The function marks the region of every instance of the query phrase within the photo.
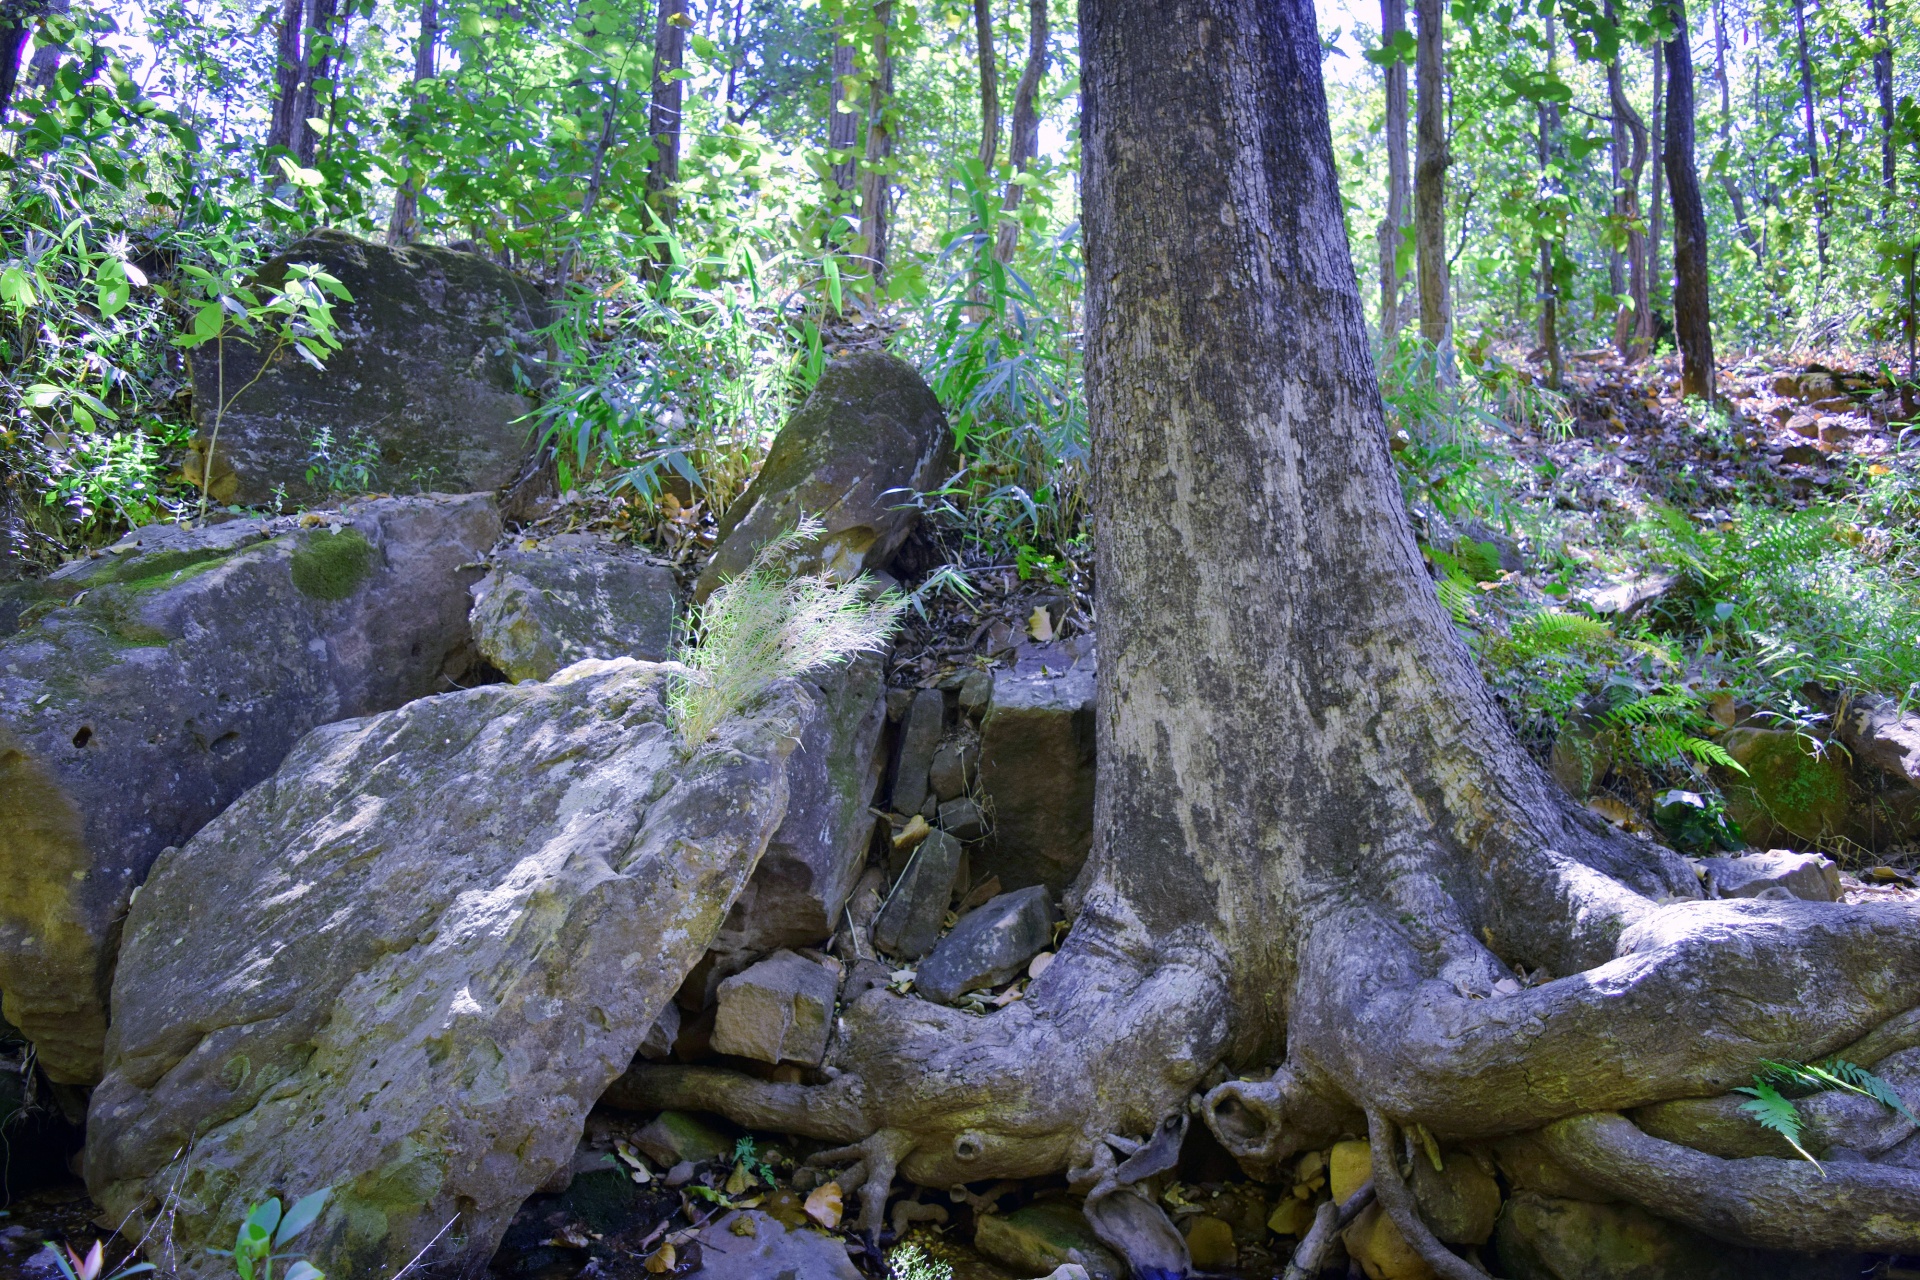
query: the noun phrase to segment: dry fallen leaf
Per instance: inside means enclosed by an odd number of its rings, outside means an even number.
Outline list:
[[[725,1184],[724,1189],[728,1196],[741,1196],[753,1183],[752,1175],[748,1173],[744,1163],[736,1163]]]
[[[1048,610],[1043,606],[1035,606],[1026,625],[1032,639],[1039,643],[1050,643],[1054,637],[1053,628]]]
[[[677,1250],[672,1243],[665,1243],[652,1255],[647,1260],[645,1266],[648,1272],[654,1274],[668,1274],[675,1268]]]
[[[1029,963],[1027,971],[1029,977],[1037,979],[1053,961],[1057,953],[1049,951],[1044,951],[1035,955]]]
[[[743,1237],[755,1237],[757,1233],[757,1228],[752,1216],[742,1213],[734,1219],[729,1228],[732,1235]]]
[[[931,833],[931,827],[923,816],[916,813],[899,833],[892,837],[893,848],[902,851],[912,849],[925,840]]]
[[[838,1227],[843,1211],[842,1190],[837,1181],[827,1183],[817,1188],[808,1195],[804,1207],[806,1214],[818,1224],[829,1231]]]

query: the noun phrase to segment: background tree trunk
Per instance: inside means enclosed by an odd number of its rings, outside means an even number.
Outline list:
[[[419,88],[436,75],[436,48],[438,36],[438,0],[421,0],[419,33],[416,41],[413,80],[417,97]],[[387,233],[387,243],[391,245],[410,244],[419,234],[418,186],[411,172],[397,191]],[[415,167],[409,159],[410,169]]]
[[[1543,232],[1538,237],[1540,319],[1539,338],[1548,360],[1548,388],[1559,391],[1563,381],[1564,366],[1558,331],[1559,321],[1558,292],[1555,270],[1554,239]],[[1550,170],[1555,141],[1560,125],[1558,108],[1543,100],[1536,105],[1537,150],[1542,196],[1556,195],[1558,185]],[[1554,54],[1557,47],[1554,18],[1550,12],[1546,18],[1547,72],[1550,78],[1554,75]]]
[[[1029,0],[1029,27],[1027,55],[1021,76],[1016,86],[1009,142],[1012,173],[1002,204],[1002,215],[996,231],[994,256],[1002,264],[1011,263],[1017,248],[1020,226],[1014,215],[1022,202],[1025,188],[1020,180],[1038,151],[1038,116],[1036,100],[1047,69],[1050,29],[1048,0]]]
[[[12,102],[19,82],[25,46],[37,23],[49,10],[50,6],[42,0],[0,0],[0,121],[4,120],[6,113]]]
[[[998,69],[993,37],[993,23],[990,0],[973,0],[977,60],[979,65],[979,91],[981,115],[981,134],[978,155],[989,182],[997,156],[999,129]]]
[[[1609,293],[1617,299],[1630,299],[1627,251],[1623,237],[1628,234],[1625,207],[1624,184],[1631,165],[1628,129],[1625,116],[1619,109],[1620,77],[1617,59],[1606,66],[1607,87],[1609,98],[1609,152],[1611,192],[1609,207],[1613,228],[1607,244],[1608,283]],[[1625,359],[1627,354],[1620,336],[1624,327],[1631,328],[1630,303],[1625,307],[1616,301],[1614,329],[1616,345]]]
[[[891,122],[893,78],[889,40],[892,0],[876,0],[872,9],[877,30],[874,39],[874,64],[869,89],[867,136],[861,183],[860,234],[862,249],[876,294],[884,282],[887,259],[892,143]]]
[[[851,44],[835,43],[832,54],[828,146],[837,158],[831,166],[832,180],[838,191],[851,194],[854,189],[859,164],[853,154],[859,138],[859,117],[856,105],[858,81],[855,75],[855,49]]]
[[[679,158],[684,82],[672,74],[683,69],[685,40],[688,18],[687,0],[660,0],[654,47],[654,65],[649,116],[649,133],[656,152],[648,167],[646,185],[649,205],[664,224],[671,228],[677,215],[677,200],[672,191],[679,178]]]
[[[1647,127],[1625,93],[1618,58],[1607,66],[1608,91],[1614,119],[1623,123],[1631,139],[1631,155],[1624,179],[1616,187],[1616,214],[1627,227],[1628,290],[1632,309],[1619,315],[1615,329],[1615,344],[1623,358],[1632,361],[1644,360],[1649,351],[1654,331],[1650,295],[1648,239],[1639,202],[1640,182],[1649,154]]]
[[[1829,264],[1829,240],[1827,222],[1827,203],[1821,168],[1816,117],[1816,97],[1806,31],[1803,0],[1794,0],[1792,10],[1796,27],[1799,77],[1802,96],[1810,183],[1812,187],[1815,215],[1817,256],[1823,271]]]
[[[1445,133],[1443,0],[1416,0],[1417,38],[1416,60],[1417,142],[1415,181],[1415,222],[1422,337],[1439,349],[1443,368],[1451,368],[1452,318],[1448,287],[1448,262],[1445,249],[1445,173],[1451,161]]]
[[[1694,83],[1689,30],[1682,0],[1667,0],[1677,28],[1675,37],[1665,45],[1668,76],[1665,165],[1674,211],[1674,328],[1682,360],[1682,394],[1717,400],[1709,302],[1707,227],[1694,160]]]
[[[1384,67],[1386,145],[1388,162],[1387,206],[1377,234],[1380,277],[1380,321],[1384,351],[1390,355],[1396,345],[1401,325],[1399,253],[1408,219],[1410,176],[1408,146],[1408,93],[1406,64],[1397,58]],[[1383,46],[1392,49],[1394,37],[1406,30],[1406,0],[1381,0]]]
[[[1653,172],[1649,225],[1650,299],[1653,306],[1659,307],[1672,277],[1666,268],[1662,253],[1666,200],[1665,189],[1666,165],[1664,91],[1666,79],[1663,46],[1656,42],[1652,47],[1652,74],[1651,145],[1656,161]]]
[[[1890,25],[1889,0],[1868,0],[1869,34],[1878,43],[1873,55],[1873,71],[1881,134],[1882,184],[1890,195],[1896,188],[1895,134],[1896,124],[1894,96],[1893,55],[1893,33]]]
[[[322,111],[318,96],[320,82],[330,80],[336,60],[335,23],[338,17],[338,0],[306,0],[305,38],[302,53],[302,68],[297,95],[293,110],[291,147],[302,166],[312,167],[317,152],[320,136],[309,122],[322,117]]]
[[[265,144],[269,150],[276,147],[293,150],[295,119],[304,64],[302,34],[305,12],[304,0],[283,0],[277,33],[274,80],[275,92]],[[278,181],[277,169],[269,177],[269,181]]]
[[[1727,67],[1727,41],[1723,0],[1713,0],[1713,13],[1715,40],[1715,74],[1720,93],[1721,111],[1719,130],[1720,147],[1729,160],[1736,154],[1732,131],[1730,82]],[[1762,261],[1762,244],[1748,219],[1745,194],[1731,172],[1724,168],[1720,175],[1720,183],[1734,214],[1737,231],[1757,261]]]

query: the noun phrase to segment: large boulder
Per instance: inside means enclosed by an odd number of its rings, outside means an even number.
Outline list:
[[[31,587],[39,598],[23,612],[24,628],[0,642],[0,884],[0,984],[6,1018],[33,1039],[42,1065],[55,1081],[86,1085],[97,1079],[118,930],[130,897],[161,850],[184,842],[249,787],[271,774],[305,732],[329,721],[376,712],[446,688],[472,661],[465,609],[475,563],[498,537],[501,519],[490,495],[401,497],[357,503],[325,516],[235,521],[199,530],[157,525],[138,531],[97,559],[78,561]]]
[[[283,349],[262,373],[262,350],[234,337],[196,349],[192,363],[199,466],[210,473],[216,500],[264,503],[278,486],[298,499],[326,488],[306,478],[317,436],[329,431],[337,453],[369,439],[374,448],[369,488],[461,491],[499,489],[517,478],[533,447],[526,415],[534,408],[515,367],[538,353],[534,331],[550,321],[548,304],[531,284],[477,254],[425,246],[391,247],[324,230],[302,239],[264,265],[258,276],[267,285],[281,282],[290,264],[316,263],[343,283],[354,300],[333,305],[342,347],[317,370]],[[210,468],[203,459],[218,415],[219,431]],[[229,401],[220,412],[223,384]]]
[[[829,364],[808,399],[780,430],[757,477],[721,519],[718,544],[695,589],[702,601],[723,580],[744,571],[762,546],[809,515],[825,521],[825,533],[802,569],[828,571],[844,578],[884,568],[919,518],[913,496],[942,482],[951,459],[951,441],[946,417],[935,395],[911,365],[882,351],[859,351]]]
[[[86,1165],[90,1193],[111,1218],[144,1224],[164,1201],[188,1280],[230,1274],[231,1262],[206,1252],[229,1237],[249,1197],[333,1190],[306,1250],[317,1265],[339,1278],[395,1274],[451,1222],[439,1259],[450,1271],[479,1272],[521,1202],[571,1163],[588,1110],[625,1067],[749,874],[786,808],[786,762],[807,709],[790,689],[726,724],[711,744],[688,759],[664,706],[665,666],[622,659],[578,664],[545,683],[482,686],[310,733],[276,774],[158,863],[128,917],[103,1081],[91,1098]]]
[[[1513,1280],[1717,1280],[1747,1280],[1761,1276],[1792,1280],[1835,1280],[1858,1273],[1858,1259],[1813,1255],[1793,1255],[1730,1246],[1630,1204],[1605,1204],[1548,1197],[1524,1191],[1507,1200],[1494,1238],[1503,1274]]]
[[[973,854],[972,874],[977,879],[994,874],[1007,889],[1042,884],[1058,894],[1068,887],[1084,863],[1091,846],[1095,768],[1095,663],[1092,649],[1055,645],[1024,653],[1014,667],[995,673],[991,705],[980,728],[978,778],[993,815],[993,831],[982,849]]]
[[[651,661],[666,660],[673,646],[678,596],[672,569],[633,553],[623,553],[578,535],[562,535],[532,549],[510,548],[495,553],[486,576],[474,585],[471,621],[477,649],[511,680],[543,680],[580,659],[628,656]]]
[[[1720,740],[1728,753],[1746,772],[1742,775],[1723,770],[1719,779],[1728,811],[1749,841],[1763,846],[1829,842],[1849,829],[1853,814],[1845,752],[1787,730],[1736,727]]]

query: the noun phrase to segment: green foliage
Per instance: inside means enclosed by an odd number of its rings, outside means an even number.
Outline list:
[[[337,601],[349,597],[372,569],[376,551],[359,531],[350,527],[336,530],[318,530],[306,536],[290,557],[290,569],[294,586],[304,594],[320,600]]]
[[[696,751],[723,721],[749,707],[778,682],[848,661],[854,654],[884,647],[904,603],[895,592],[874,597],[866,576],[842,584],[822,576],[793,573],[792,562],[824,533],[824,523],[811,516],[762,548],[746,572],[721,584],[695,612],[689,635],[678,651],[684,670],[675,680],[668,702],[685,747]]]
[[[250,1205],[238,1229],[233,1249],[208,1251],[232,1259],[238,1280],[274,1280],[274,1265],[278,1262],[291,1262],[282,1280],[324,1280],[324,1273],[310,1263],[286,1252],[286,1247],[311,1227],[325,1207],[330,1194],[330,1188],[323,1188],[296,1201],[283,1212],[280,1200],[276,1197]]]
[[[758,1154],[757,1145],[751,1136],[743,1136],[737,1140],[733,1156],[734,1163],[769,1187],[777,1185],[775,1175],[770,1165]]]
[[[895,1247],[887,1256],[887,1280],[952,1280],[953,1270],[950,1264],[930,1257],[919,1245],[910,1243]]]
[[[1751,1086],[1742,1086],[1733,1090],[1751,1098],[1740,1107],[1764,1127],[1780,1135],[1804,1157],[1818,1166],[1818,1162],[1802,1145],[1803,1130],[1801,1117],[1791,1099],[1831,1090],[1843,1090],[1876,1100],[1916,1124],[1919,1120],[1887,1081],[1861,1066],[1837,1057],[1812,1064],[1764,1060]]]
[[[149,1273],[155,1270],[152,1264],[144,1262],[128,1262],[116,1269],[108,1271],[102,1242],[96,1241],[85,1255],[77,1254],[69,1247],[57,1247],[51,1242],[45,1242],[46,1248],[63,1280],[123,1280],[127,1277]]]
[[[310,442],[305,480],[309,486],[331,493],[365,493],[374,487],[374,477],[380,461],[379,444],[360,426],[353,427],[345,441],[336,440],[331,428],[323,426],[316,430]]]

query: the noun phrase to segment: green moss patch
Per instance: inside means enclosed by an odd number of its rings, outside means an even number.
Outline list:
[[[113,571],[112,580],[134,591],[145,591],[171,585],[193,575],[188,571],[203,571],[233,554],[230,549],[198,548],[166,551],[131,558],[117,565]]]
[[[350,596],[371,571],[375,554],[374,548],[356,529],[348,528],[335,531],[322,531],[311,534],[293,553],[290,567],[294,584],[303,594],[323,600],[340,600]]]

